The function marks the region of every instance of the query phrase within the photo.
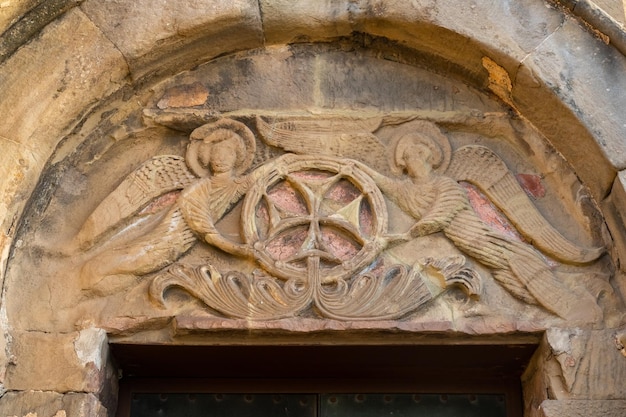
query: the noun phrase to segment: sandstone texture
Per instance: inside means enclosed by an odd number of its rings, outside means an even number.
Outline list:
[[[261,24],[257,2],[249,0],[240,0],[225,2],[218,2],[207,0],[186,0],[173,3],[165,0],[149,1],[118,0],[103,2],[94,0],[84,2],[80,7],[86,14],[116,46],[128,61],[133,78],[140,79],[150,74],[163,74],[165,69],[171,66],[180,70],[187,69],[224,53],[262,45],[262,35]]]
[[[623,400],[607,401],[579,401],[575,400],[563,401],[546,400],[541,404],[540,409],[541,416],[550,417],[573,417],[594,415],[612,417],[622,416],[626,411],[626,404]]]
[[[36,417],[106,417],[110,415],[107,409],[98,401],[97,397],[92,394],[71,393],[67,394],[61,394],[56,392],[34,391],[26,391],[22,392],[14,392],[6,393],[0,400],[0,414],[4,416]]]
[[[626,416],[626,267],[626,34],[622,1],[507,1],[439,2],[431,0],[234,0],[104,0],[0,1],[0,284],[0,416],[113,416],[117,407],[118,378],[130,378],[112,356],[109,344],[165,345],[392,344],[537,344],[537,350],[521,376],[525,417]]]
[[[5,383],[5,387],[10,390],[30,390],[64,392],[89,392],[98,395],[103,389],[111,376],[111,367],[108,356],[108,347],[105,333],[101,330],[87,329],[71,334],[48,334],[33,332],[13,333],[10,355],[13,365],[8,368]]]

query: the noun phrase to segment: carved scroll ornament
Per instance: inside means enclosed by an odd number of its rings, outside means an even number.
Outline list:
[[[386,256],[388,248],[440,232],[464,255],[488,268],[496,281],[514,297],[570,320],[586,319],[578,312],[598,310],[593,297],[576,294],[557,278],[540,251],[564,263],[586,264],[600,257],[603,248],[585,248],[568,241],[542,217],[501,159],[487,147],[470,145],[452,152],[447,137],[431,122],[412,122],[410,131],[401,130],[387,146],[374,135],[382,120],[299,120],[271,123],[257,117],[258,134],[266,144],[289,152],[249,170],[255,154],[255,136],[244,123],[226,118],[197,128],[191,135],[186,157],[159,156],[143,164],[126,178],[90,215],[76,238],[83,250],[95,252],[80,272],[86,290],[119,274],[142,276],[159,271],[152,279],[149,295],[163,307],[167,306],[167,289],[178,286],[224,316],[251,319],[271,319],[295,316],[306,311],[337,320],[395,319],[417,310],[452,285],[460,286],[470,295],[480,297],[483,277],[458,253],[425,258],[416,253],[414,264],[406,265]],[[533,246],[490,228],[472,208],[460,180],[478,186]],[[191,265],[177,262],[198,240],[257,267],[252,274],[218,268],[210,264]],[[398,234],[388,232],[388,202],[393,202],[415,221],[409,229]],[[224,236],[216,224],[236,206],[240,205],[240,236],[235,239]]]

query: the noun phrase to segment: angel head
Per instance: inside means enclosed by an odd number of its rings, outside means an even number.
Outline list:
[[[392,165],[396,173],[406,172],[412,178],[418,179],[428,177],[434,171],[441,172],[446,170],[449,163],[450,150],[448,140],[433,123],[423,122],[416,126],[409,132],[398,135],[396,141],[394,149]]]
[[[206,177],[210,175],[233,174],[237,176],[243,174],[250,166],[255,152],[255,141],[252,132],[242,123],[229,119],[221,119],[219,121],[201,126],[193,131],[190,136],[191,142],[188,146],[186,160],[189,167],[198,177]]]
[[[443,154],[440,147],[428,136],[418,133],[412,133],[401,137],[398,142],[395,149],[395,165],[399,170],[404,171],[412,178],[418,179],[427,177],[440,165],[443,160]]]

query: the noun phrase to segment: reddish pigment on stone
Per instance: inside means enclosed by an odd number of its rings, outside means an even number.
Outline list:
[[[521,186],[526,192],[530,196],[534,198],[541,198],[545,197],[546,191],[541,181],[541,176],[534,174],[520,174],[522,173],[516,175],[516,177]]]
[[[299,192],[287,182],[280,182],[269,191],[268,196],[273,203],[279,208],[290,213],[297,215],[304,215],[308,214],[307,208],[305,203],[302,199]]]
[[[334,175],[336,175],[325,171],[305,170],[307,171],[300,171],[289,173],[292,177],[301,179],[306,180],[321,180],[329,178]]]
[[[344,261],[345,261],[355,256],[359,252],[360,248],[357,243],[353,241],[339,231],[331,228],[322,228],[322,240],[332,255]]]
[[[209,95],[209,91],[200,83],[197,82],[189,85],[182,85],[168,89],[156,105],[159,109],[201,106],[205,103]]]
[[[308,229],[305,227],[300,227],[291,229],[281,234],[266,244],[266,250],[274,260],[284,260],[289,258],[298,253],[305,241],[308,235]]]
[[[359,224],[361,233],[366,236],[371,236],[374,228],[373,221],[372,211],[369,203],[365,198],[361,203],[359,214]]]
[[[461,184],[465,189],[472,207],[476,213],[487,225],[509,237],[519,241],[524,241],[517,231],[503,214],[478,190],[470,184],[463,182]]]
[[[360,190],[356,188],[353,184],[346,180],[342,179],[330,189],[326,196],[328,199],[345,204],[347,204],[353,201],[361,195]]]
[[[164,208],[171,207],[176,201],[180,195],[180,191],[172,191],[161,196],[154,200],[140,212],[141,215],[148,214],[152,214],[156,213],[160,211]]]

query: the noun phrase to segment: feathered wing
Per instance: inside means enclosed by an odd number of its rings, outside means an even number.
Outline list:
[[[378,170],[388,170],[388,165],[386,148],[373,133],[381,126],[382,118],[378,117],[362,119],[345,117],[340,117],[316,119],[291,119],[287,121],[267,121],[260,117],[256,117],[257,127],[261,137],[265,143],[297,154],[312,155],[323,155],[354,159],[361,161]]]
[[[198,179],[189,171],[182,156],[162,155],[153,158],[147,161],[125,178],[98,206],[86,220],[76,238],[81,247],[88,248],[103,234],[138,212],[154,199],[168,192],[182,189]]]
[[[466,181],[479,187],[496,206],[501,209],[522,235],[536,247],[545,253],[563,262],[574,263],[588,263],[598,258],[604,252],[604,248],[587,248],[579,246],[566,238],[548,222],[538,210],[500,157],[488,148],[477,145],[468,145],[457,150],[453,155],[451,164],[446,173],[458,181]]]
[[[179,207],[173,206],[166,212],[153,219],[153,227],[146,233],[133,240],[108,248],[104,251],[99,253],[84,264],[81,270],[81,284],[84,289],[90,289],[98,291],[102,291],[97,284],[101,282],[106,282],[105,278],[112,275],[127,274],[138,276],[147,274],[163,268],[173,263],[197,242],[193,233],[185,222]]]

